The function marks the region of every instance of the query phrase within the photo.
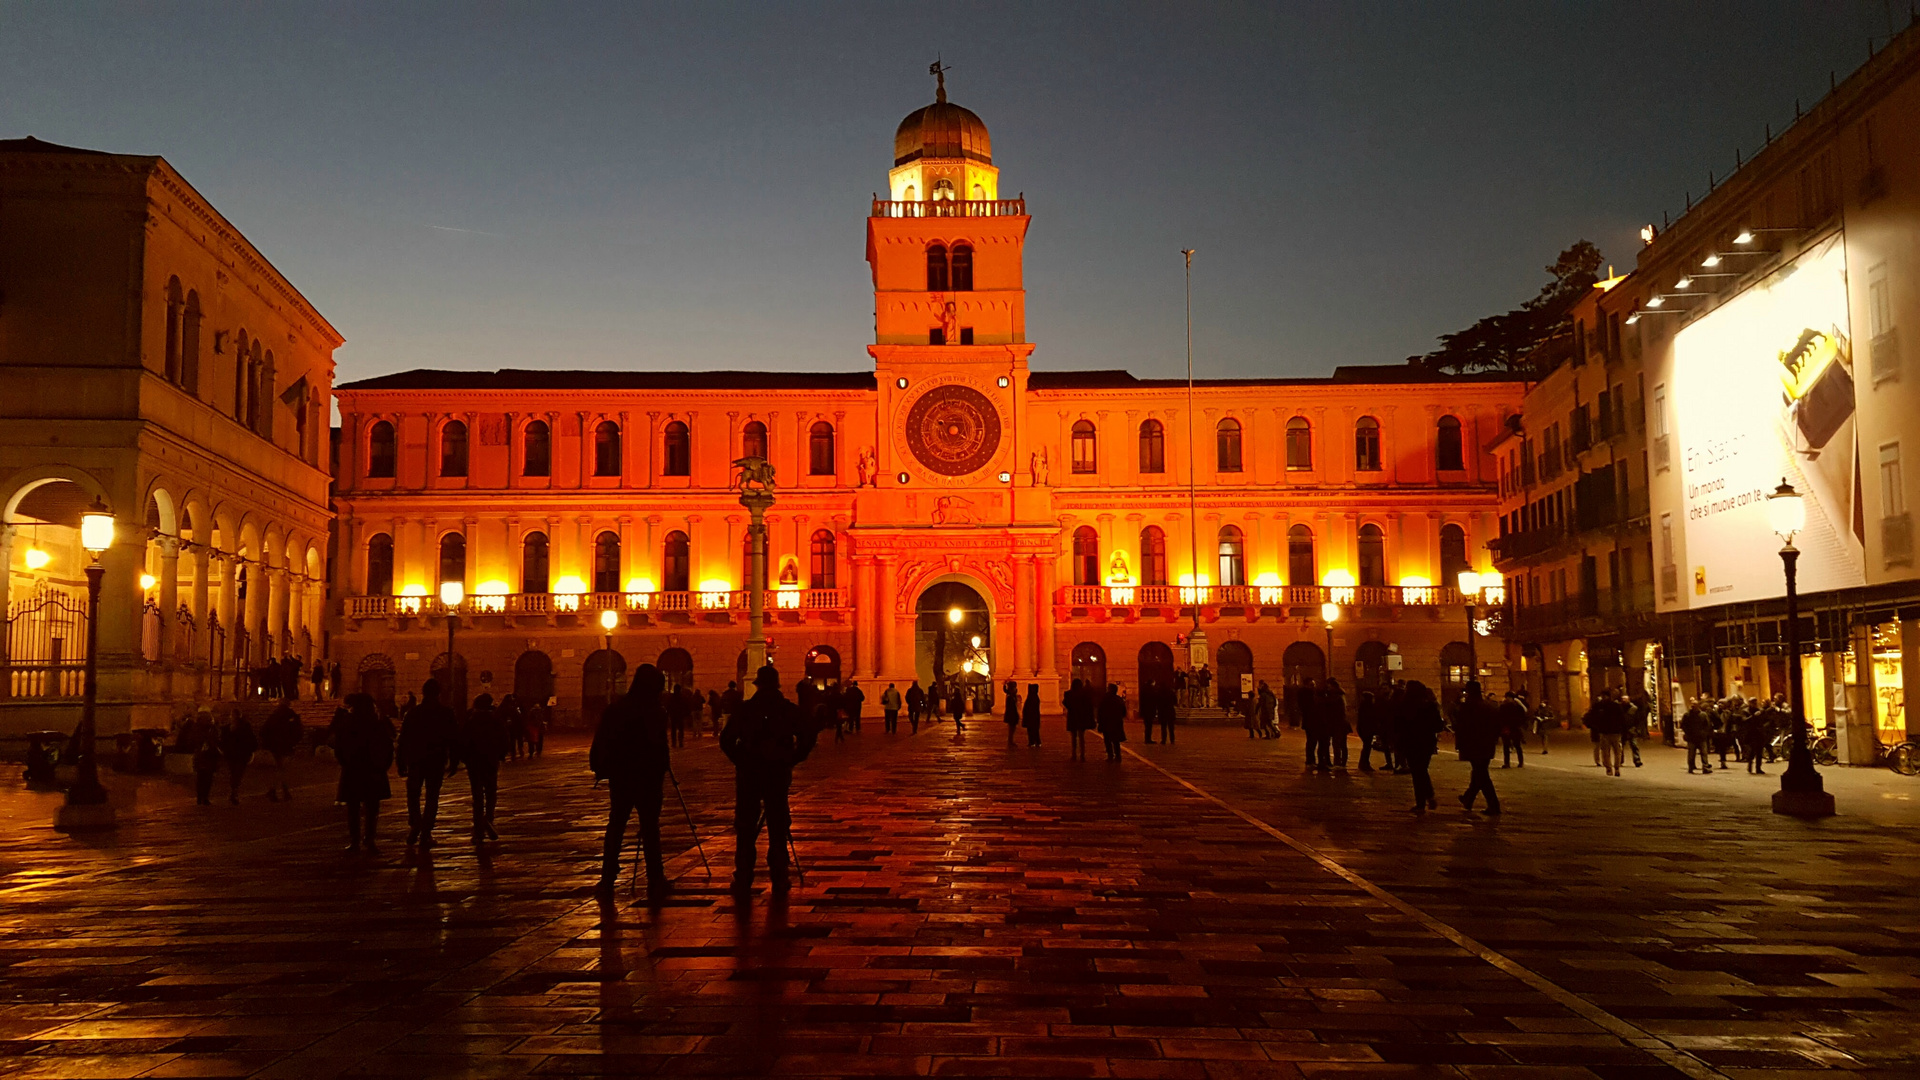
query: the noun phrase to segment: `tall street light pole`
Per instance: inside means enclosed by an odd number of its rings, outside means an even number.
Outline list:
[[[614,670],[614,658],[611,646],[611,636],[619,621],[619,613],[610,607],[602,610],[600,617],[600,622],[604,632],[604,647],[606,654],[606,701],[610,706],[616,695],[617,686]]]
[[[464,587],[461,581],[444,581],[439,586],[440,599],[447,625],[447,665],[446,669],[447,691],[451,696],[455,688],[456,661],[455,656],[455,633],[458,610],[464,599]],[[453,706],[457,714],[463,712],[466,706],[464,683],[458,687],[458,694]]]
[[[738,471],[736,484],[740,491],[740,502],[750,513],[749,533],[751,548],[748,588],[749,638],[747,643],[748,679],[750,684],[767,660],[767,644],[764,632],[764,604],[766,584],[766,535],[765,514],[774,504],[774,469],[766,459],[759,457],[744,457],[733,462]]]
[[[88,588],[88,608],[81,716],[75,732],[76,754],[76,776],[56,817],[55,829],[68,832],[107,829],[115,826],[115,812],[98,777],[96,746],[96,712],[99,604],[105,569],[100,562],[101,555],[112,546],[115,536],[115,521],[97,497],[90,509],[81,515],[80,543],[92,558],[85,569]]]
[[[1198,571],[1197,510],[1197,449],[1194,424],[1195,396],[1192,337],[1191,280],[1192,259],[1196,249],[1181,249],[1185,261],[1186,353],[1188,388],[1187,429],[1188,438],[1190,555],[1190,580],[1193,591],[1188,598],[1192,601],[1192,628],[1189,639],[1189,668],[1197,669],[1208,664],[1208,641],[1200,620],[1200,606],[1204,596]]]
[[[1767,503],[1770,525],[1783,541],[1781,552],[1785,582],[1790,720],[1792,735],[1788,767],[1782,775],[1780,789],[1771,797],[1774,813],[1808,818],[1830,816],[1835,813],[1834,796],[1825,791],[1821,775],[1815,767],[1809,747],[1803,700],[1803,677],[1799,634],[1797,588],[1797,563],[1799,552],[1792,540],[1805,526],[1805,506],[1802,498],[1784,478],[1778,488],[1769,495]]]
[[[1334,625],[1341,617],[1342,613],[1340,605],[1330,602],[1321,604],[1321,614],[1325,629],[1327,646],[1326,659],[1326,673],[1329,678],[1334,677],[1333,649],[1334,645],[1333,635]]]
[[[1478,677],[1476,629],[1476,609],[1483,587],[1482,576],[1469,568],[1460,572],[1457,578],[1457,587],[1465,603],[1467,626],[1467,642],[1469,650],[1469,681],[1476,681]]]

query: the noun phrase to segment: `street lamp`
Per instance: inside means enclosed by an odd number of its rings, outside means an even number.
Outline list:
[[[1326,663],[1327,676],[1332,677],[1334,671],[1333,656],[1333,626],[1341,617],[1342,613],[1340,605],[1330,602],[1321,604],[1321,617],[1324,624],[1327,644]]]
[[[611,635],[619,621],[619,613],[611,608],[601,610],[600,623],[604,631],[605,641],[607,680],[607,700],[610,705],[615,696],[616,688],[611,640]]]
[[[99,559],[115,540],[115,520],[97,497],[91,507],[80,516],[80,543],[91,559],[85,568],[88,590],[88,611],[81,716],[75,732],[76,754],[76,777],[57,816],[56,828],[65,831],[112,828],[115,814],[98,776],[96,749],[96,715],[99,601],[105,570]]]
[[[1803,497],[1783,478],[1781,483],[1766,501],[1770,527],[1783,541],[1781,552],[1785,581],[1790,721],[1792,736],[1788,767],[1781,777],[1780,790],[1774,794],[1772,802],[1774,813],[1803,817],[1831,816],[1835,811],[1834,796],[1824,791],[1822,776],[1815,767],[1809,750],[1803,702],[1803,673],[1801,668],[1797,592],[1797,561],[1799,553],[1792,540],[1805,526],[1806,514]]]
[[[447,689],[450,693],[454,688],[455,661],[454,640],[458,609],[464,598],[464,587],[461,581],[443,581],[439,587],[439,594],[447,624]],[[453,707],[457,712],[465,707],[464,685],[462,686]]]
[[[1484,585],[1482,575],[1471,569],[1460,571],[1457,577],[1457,589],[1465,601],[1467,622],[1467,642],[1469,649],[1469,681],[1478,680],[1477,649],[1475,626],[1475,608],[1480,599]]]

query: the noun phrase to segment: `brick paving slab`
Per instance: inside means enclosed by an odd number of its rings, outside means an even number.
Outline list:
[[[806,884],[781,903],[763,891],[744,904],[723,891],[730,774],[708,738],[691,740],[675,766],[719,876],[709,885],[670,792],[666,830],[683,889],[661,907],[591,896],[604,795],[584,779],[584,747],[557,739],[544,759],[504,770],[499,842],[477,850],[459,839],[467,806],[458,777],[447,786],[442,845],[427,859],[400,851],[404,812],[390,801],[381,857],[346,856],[326,773],[305,765],[295,801],[193,808],[181,785],[150,777],[124,792],[126,828],[79,842],[50,832],[51,796],[10,790],[0,805],[0,1076],[792,1076],[1437,1077],[1524,1080],[1913,1075],[1920,1071],[1920,855],[1898,791],[1872,777],[1873,811],[1811,824],[1773,817],[1743,779],[1718,788],[1671,776],[1673,758],[1649,752],[1651,772],[1611,781],[1564,750],[1524,770],[1495,771],[1509,810],[1500,820],[1453,811],[1413,818],[1405,777],[1302,773],[1299,736],[1255,742],[1232,730],[1188,729],[1177,748],[1131,743],[1126,761],[1068,762],[1055,725],[1039,751],[937,726],[913,737],[867,732],[821,750],[802,770],[794,809]],[[1443,804],[1464,781],[1465,767],[1444,758],[1435,767]]]

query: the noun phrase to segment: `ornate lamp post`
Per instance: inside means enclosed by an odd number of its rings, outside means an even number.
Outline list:
[[[99,559],[115,540],[115,521],[98,498],[81,516],[80,543],[92,558],[85,568],[88,587],[88,612],[81,716],[75,732],[76,754],[76,777],[56,818],[56,828],[65,831],[113,828],[114,812],[98,776],[96,748],[96,715],[99,601],[105,570]]]
[[[1483,588],[1482,576],[1476,571],[1469,569],[1459,572],[1457,579],[1457,588],[1465,603],[1467,626],[1467,642],[1469,649],[1469,681],[1478,680],[1476,629],[1476,606],[1480,600]]]
[[[609,706],[616,696],[617,685],[614,673],[613,655],[611,648],[611,636],[619,621],[619,613],[612,608],[602,609],[599,620],[604,632],[604,648],[607,654],[606,661],[607,678],[606,695]]]
[[[1815,766],[1809,749],[1803,703],[1803,673],[1801,667],[1797,594],[1797,561],[1799,553],[1792,538],[1805,527],[1805,501],[1784,478],[1778,488],[1766,500],[1770,526],[1783,541],[1781,552],[1785,580],[1790,721],[1793,730],[1788,767],[1782,775],[1780,790],[1774,794],[1772,802],[1774,813],[1803,817],[1821,817],[1835,814],[1834,796],[1824,791],[1823,779]]]
[[[1335,669],[1333,661],[1333,632],[1334,624],[1341,618],[1342,612],[1340,605],[1330,602],[1321,604],[1321,615],[1325,630],[1327,646],[1326,658],[1327,674],[1331,678]]]
[[[750,513],[749,535],[751,551],[748,587],[749,635],[747,646],[748,680],[752,680],[760,668],[767,663],[767,644],[764,633],[764,604],[766,585],[766,535],[765,514],[774,504],[774,468],[765,458],[744,456],[733,463],[738,471],[736,483],[740,491],[740,502]]]
[[[464,598],[464,587],[460,581],[445,581],[440,584],[439,593],[447,625],[447,665],[446,669],[447,687],[449,694],[453,691],[456,666],[454,646],[458,609]],[[467,702],[463,700],[452,703],[456,713],[463,711]],[[465,687],[461,685],[459,697],[464,700]]]

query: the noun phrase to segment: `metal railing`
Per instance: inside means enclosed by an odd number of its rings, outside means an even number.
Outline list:
[[[750,606],[750,590],[678,591],[579,593],[492,594],[469,595],[457,606],[458,615],[544,615],[611,610],[626,612],[693,613],[712,611],[747,611]],[[352,596],[344,599],[344,615],[353,619],[374,619],[404,616],[441,617],[449,610],[438,598],[416,595],[394,596]],[[763,602],[765,611],[798,610],[832,610],[848,608],[847,589],[774,589],[764,591]]]
[[[1058,602],[1069,607],[1248,606],[1317,606],[1329,602],[1349,606],[1426,606],[1462,603],[1456,588],[1439,586],[1217,585],[1197,586],[1073,585],[1060,588]]]
[[[886,200],[874,199],[870,216],[876,218],[923,218],[1024,216],[1026,212],[1025,199],[1021,197],[1014,199],[984,200]]]

